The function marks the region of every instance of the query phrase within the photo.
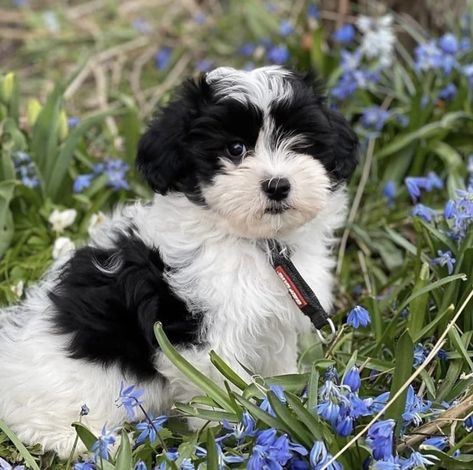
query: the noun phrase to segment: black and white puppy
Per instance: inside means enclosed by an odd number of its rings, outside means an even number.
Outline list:
[[[341,115],[327,108],[322,97],[306,79],[280,67],[266,67],[247,72],[224,67],[209,72],[197,81],[186,81],[172,101],[152,121],[139,146],[137,164],[156,194],[152,203],[137,203],[118,210],[96,231],[89,245],[78,249],[65,259],[55,264],[37,286],[30,289],[23,303],[0,312],[0,418],[4,419],[26,444],[39,443],[65,457],[72,448],[75,433],[71,426],[84,402],[91,410],[84,422],[96,432],[106,423],[115,427],[126,420],[125,410],[114,404],[122,383],[134,383],[145,389],[144,399],[150,414],[166,412],[174,401],[186,401],[198,392],[161,354],[153,334],[153,323],[160,321],[173,345],[205,374],[219,380],[209,361],[209,351],[213,349],[246,379],[251,380],[240,364],[263,376],[296,372],[297,336],[311,327],[272,268],[261,242],[271,238],[290,248],[292,260],[325,309],[331,309],[333,260],[330,252],[334,230],[343,223],[346,204],[344,183],[356,166],[357,138]]]

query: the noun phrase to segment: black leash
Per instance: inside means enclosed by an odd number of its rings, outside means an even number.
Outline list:
[[[320,303],[316,295],[306,282],[290,259],[289,249],[287,247],[283,248],[279,242],[270,238],[267,242],[270,255],[270,261],[276,273],[287,289],[291,297],[301,312],[308,316],[317,331],[329,324],[333,334],[335,331],[334,326],[327,313]],[[319,337],[326,342],[328,338],[324,338],[319,333]]]

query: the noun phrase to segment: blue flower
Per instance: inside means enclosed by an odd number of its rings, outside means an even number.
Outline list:
[[[124,406],[125,409],[130,420],[134,420],[136,417],[136,408],[143,404],[141,400],[140,402],[140,398],[144,393],[144,389],[135,389],[136,385],[131,385],[125,388],[123,382],[122,382],[119,394],[117,401],[121,402],[119,406]]]
[[[17,177],[20,179],[23,185],[29,188],[34,188],[40,185],[40,181],[38,177],[38,173],[35,165],[30,156],[26,152],[18,151],[13,153],[13,162],[16,172]]]
[[[350,24],[344,24],[334,32],[333,37],[333,39],[337,42],[344,44],[351,42],[354,39],[355,35],[355,28]]]
[[[239,49],[239,53],[244,56],[247,57],[251,57],[254,53],[256,46],[252,43],[244,43]]]
[[[0,456],[0,470],[25,470],[25,466],[23,465],[14,466],[14,467],[2,458]]]
[[[195,22],[199,25],[202,25],[206,23],[207,22],[207,18],[205,14],[201,12],[199,12],[195,14],[193,18]]]
[[[268,60],[273,63],[279,65],[286,63],[289,59],[289,53],[288,48],[284,45],[280,45],[278,46],[274,46],[270,48],[267,54]]]
[[[296,454],[304,456],[308,454],[307,450],[303,447],[290,441],[286,435],[277,437],[277,430],[270,428],[259,433],[247,464],[247,469],[252,470],[258,470],[266,468],[271,469],[279,469],[286,465],[291,458]]]
[[[457,93],[457,87],[453,84],[451,83],[447,85],[447,86],[440,90],[438,97],[442,100],[447,101],[451,101],[456,97]]]
[[[78,117],[72,116],[68,118],[68,125],[70,129],[75,129],[73,128],[77,127],[80,122],[80,118]]]
[[[439,450],[443,450],[447,447],[448,443],[448,437],[446,436],[433,436],[433,437],[425,439],[419,447],[422,451],[423,450],[427,447],[434,447]]]
[[[447,266],[447,270],[449,275],[453,274],[454,266],[455,262],[456,264],[456,260],[452,255],[451,251],[448,251],[444,252],[440,250],[438,250],[437,255],[438,253],[438,257],[433,259],[432,262],[443,267],[443,266]]]
[[[439,458],[433,455],[424,455],[420,452],[414,451],[403,465],[403,468],[410,469],[416,469],[420,468],[425,469],[427,465],[435,465],[437,460],[439,460]]]
[[[408,425],[412,423],[416,426],[420,425],[422,421],[421,415],[426,413],[430,411],[432,403],[429,401],[425,401],[421,398],[417,396],[412,386],[409,386],[406,398],[406,403],[404,411],[402,415],[404,426]]]
[[[83,462],[79,462],[75,463],[73,469],[76,470],[93,470],[96,468],[94,463],[90,461],[85,461]]]
[[[343,467],[336,461],[331,464],[327,468],[326,466],[332,457],[328,452],[326,448],[324,443],[320,441],[316,441],[313,446],[310,453],[309,459],[313,470],[319,470],[325,468],[328,470],[343,470]]]
[[[80,416],[84,416],[88,415],[90,411],[89,407],[85,404],[81,405]]]
[[[388,203],[388,204],[391,208],[393,206],[397,191],[396,184],[394,181],[390,180],[388,181],[387,181],[383,188],[383,194],[386,199],[387,199]]]
[[[350,393],[347,397],[349,401],[349,413],[352,418],[356,419],[363,416],[367,416],[371,414],[370,407],[373,400],[370,398],[364,400],[359,397],[356,393]]]
[[[349,313],[347,317],[347,324],[351,326],[356,329],[361,327],[365,327],[372,322],[371,321],[369,313],[366,309],[360,306],[355,306]]]
[[[420,343],[417,343],[414,349],[414,367],[417,367],[424,362],[428,354],[428,350]]]
[[[173,50],[169,47],[161,47],[156,53],[154,57],[155,63],[156,68],[161,71],[167,69],[170,63]]]
[[[116,441],[116,437],[115,433],[111,430],[107,432],[106,425],[104,425],[100,434],[96,442],[93,444],[91,449],[94,454],[94,457],[96,462],[101,458],[108,460],[110,453],[109,447],[114,445]]]
[[[473,415],[470,415],[469,417],[465,419],[464,424],[465,429],[469,432],[473,431]]]
[[[320,13],[318,7],[314,4],[309,4],[307,8],[307,16],[312,19],[319,19],[320,17]]]
[[[198,72],[206,72],[210,70],[213,66],[213,62],[211,60],[207,59],[201,59],[195,63],[195,67]]]
[[[412,211],[412,215],[415,216],[422,218],[423,220],[427,222],[431,222],[435,217],[436,216],[436,212],[432,209],[422,204],[416,204],[413,209]]]
[[[269,390],[273,392],[281,403],[286,403],[286,397],[285,399],[283,388],[280,386],[271,384],[270,386],[269,384]],[[268,398],[265,398],[260,405],[260,408],[264,411],[273,416],[276,416],[269,402]]]
[[[153,29],[153,26],[147,21],[144,18],[140,17],[133,20],[132,25],[134,29],[140,33],[144,34],[148,34],[152,33]]]
[[[352,392],[356,392],[360,389],[361,385],[361,379],[360,375],[359,370],[356,366],[353,366],[346,374],[343,379],[342,383],[350,388]]]
[[[379,421],[372,425],[368,431],[366,442],[371,447],[373,456],[376,460],[383,460],[392,457],[393,451],[393,430],[396,422],[392,419],[385,420]]]
[[[361,122],[362,126],[366,129],[371,129],[377,131],[381,131],[385,123],[390,117],[390,112],[383,109],[378,106],[372,106],[365,108],[361,117]]]
[[[336,433],[342,437],[346,437],[350,435],[353,431],[353,418],[349,416],[345,416],[339,420],[336,426]]]
[[[461,241],[465,237],[469,227],[473,222],[473,184],[468,187],[468,190],[457,190],[457,196],[455,199],[448,201],[444,209],[444,217],[449,222],[450,234],[451,238],[457,241]]]
[[[288,20],[282,20],[279,25],[279,32],[281,36],[286,37],[292,34],[295,30],[294,26],[292,22]]]
[[[107,184],[111,187],[116,190],[123,189],[128,189],[129,185],[126,179],[126,174],[129,168],[129,165],[121,160],[117,159],[107,159],[104,163],[102,168],[107,177]],[[100,168],[100,165],[97,165],[93,168]]]
[[[401,466],[398,459],[392,456],[388,458],[383,460],[377,460],[370,466],[370,470],[400,470]]]
[[[78,177],[74,180],[73,187],[73,192],[78,193],[89,187],[92,181],[92,179],[96,176],[93,174],[84,174],[77,176]]]
[[[233,432],[217,439],[221,440],[225,439],[230,436],[234,436],[237,440],[241,440],[247,437],[252,437],[256,435],[256,422],[249,413],[245,411],[242,416],[242,421],[236,424],[230,423],[226,420],[223,421],[223,428]]]
[[[416,69],[419,71],[438,70],[442,70],[445,74],[449,75],[453,69],[457,64],[456,60],[453,54],[447,53],[440,47],[436,43],[436,41],[432,40],[420,45],[415,50],[415,59]],[[444,39],[444,46],[451,48],[452,44],[446,44],[450,41]]]
[[[448,360],[448,355],[446,351],[444,349],[440,349],[437,354],[437,356],[441,361],[445,361]]]
[[[441,50],[446,53],[449,54],[455,54],[458,52],[459,46],[457,38],[451,33],[446,33],[440,38],[438,43]]]
[[[325,420],[332,424],[332,426],[335,426],[340,413],[340,405],[332,400],[325,400],[318,403],[317,408],[317,414]]]
[[[148,469],[145,463],[141,460],[137,461],[134,467],[134,470],[148,470]]]
[[[161,416],[153,419],[151,416],[151,422],[147,420],[139,423],[136,426],[136,430],[140,433],[136,439],[136,443],[139,444],[143,443],[145,440],[149,440],[152,444],[156,440],[157,436],[157,432],[162,429],[163,425],[167,420],[167,416]]]

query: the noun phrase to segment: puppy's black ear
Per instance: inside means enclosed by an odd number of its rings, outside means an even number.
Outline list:
[[[343,181],[349,179],[356,167],[359,161],[358,142],[357,136],[345,118],[337,111],[328,108],[324,105],[324,111],[334,135],[332,143],[332,156],[333,160],[330,163],[331,167],[331,173],[336,178]]]
[[[183,83],[173,99],[164,107],[157,112],[148,129],[141,138],[139,143],[136,163],[138,169],[144,176],[153,191],[165,194],[170,190],[182,190],[187,186],[192,185],[193,171],[193,163],[188,156],[187,147],[188,134],[193,120],[199,116],[201,108],[209,97],[210,91],[204,75],[198,80],[189,80]]]

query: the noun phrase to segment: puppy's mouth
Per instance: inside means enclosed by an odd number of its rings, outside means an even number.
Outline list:
[[[267,214],[276,215],[281,214],[291,209],[291,206],[286,203],[279,203],[273,202],[268,205],[265,209],[264,213]]]

